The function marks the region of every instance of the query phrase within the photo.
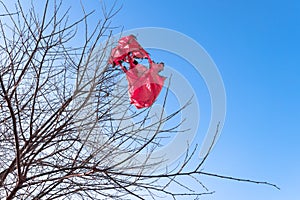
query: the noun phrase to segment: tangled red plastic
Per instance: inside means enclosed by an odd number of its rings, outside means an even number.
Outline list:
[[[160,76],[159,72],[163,70],[165,64],[161,63],[154,63],[151,59],[148,53],[142,48],[133,35],[122,37],[119,41],[117,46],[113,49],[110,56],[109,63],[115,66],[120,66],[125,73],[128,83],[129,95],[130,99],[130,103],[134,105],[139,109],[140,108],[150,107],[154,102],[158,96],[164,84],[166,77]],[[136,59],[148,59],[149,64],[149,68],[143,65],[138,63]],[[123,61],[124,62],[129,64],[129,70],[123,65]]]

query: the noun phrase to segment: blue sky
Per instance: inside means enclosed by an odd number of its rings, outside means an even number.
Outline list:
[[[204,183],[212,190],[216,191],[215,195],[206,197],[202,199],[231,200],[261,200],[270,199],[274,200],[289,199],[295,199],[299,197],[300,183],[300,161],[299,157],[300,149],[299,121],[300,117],[300,68],[300,2],[295,0],[279,1],[264,0],[242,1],[235,0],[225,1],[216,0],[208,1],[157,1],[143,1],[132,0],[118,2],[124,6],[115,18],[114,23],[123,25],[125,30],[134,28],[147,27],[159,27],[172,29],[188,35],[202,45],[214,60],[222,76],[226,90],[227,100],[227,112],[226,119],[222,134],[217,144],[205,165],[205,170],[216,173],[250,179],[268,181],[276,184],[282,189],[279,191],[267,186],[236,182],[207,177],[203,177]]]
[[[127,0],[119,0],[116,5],[122,5],[122,9],[113,19],[113,25],[122,26],[124,30],[147,27],[158,27],[171,29],[182,33],[192,38],[206,50],[215,62],[223,79],[227,98],[227,108],[226,119],[221,136],[211,154],[204,167],[206,171],[230,176],[271,182],[277,184],[281,189],[280,191],[268,186],[222,180],[211,177],[202,177],[203,183],[210,189],[217,192],[211,196],[204,196],[203,199],[230,200],[267,200],[295,199],[299,196],[300,184],[300,160],[298,154],[300,154],[300,138],[298,125],[300,118],[300,81],[298,77],[300,73],[300,3],[295,0],[276,1],[266,0],[240,1],[236,0],[222,1],[218,0],[206,1],[173,1],[169,0],[163,1],[155,0],[149,1]],[[87,10],[96,9],[100,15],[100,4],[98,0],[83,1]],[[184,75],[189,76],[189,68],[187,63],[181,62],[177,65],[172,63],[173,67]],[[194,78],[190,81],[194,88],[202,88],[197,83],[198,79]],[[206,101],[202,95],[197,94],[199,101]],[[161,60],[159,52],[151,52]],[[111,1],[104,1],[109,5]],[[76,3],[72,6],[76,8]]]
[[[300,183],[300,158],[300,136],[299,131],[300,109],[300,68],[300,2],[295,0],[276,1],[264,0],[240,1],[236,0],[222,1],[218,0],[204,1],[173,1],[169,0],[163,1],[154,0],[150,1],[126,0],[119,0],[117,4],[124,6],[112,21],[114,25],[123,26],[124,30],[146,27],[158,27],[172,29],[182,33],[192,38],[205,48],[216,64],[223,79],[227,98],[227,110],[226,119],[221,137],[205,165],[205,170],[210,172],[237,177],[271,182],[277,184],[281,189],[280,191],[268,186],[222,180],[211,177],[203,177],[203,183],[210,189],[217,192],[211,196],[206,196],[202,199],[231,200],[264,200],[268,199],[277,200],[291,200],[299,197]],[[100,4],[98,0],[83,1],[88,10],[95,8],[100,11]],[[177,66],[184,75],[185,66],[181,64],[181,69]],[[192,85],[197,89],[198,85],[193,82]]]

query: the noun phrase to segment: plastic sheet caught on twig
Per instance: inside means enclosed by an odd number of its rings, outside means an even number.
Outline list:
[[[127,78],[128,84],[130,103],[134,105],[138,108],[150,107],[154,102],[158,96],[164,84],[166,77],[160,76],[159,72],[163,70],[165,64],[161,63],[154,63],[151,59],[148,53],[142,48],[133,35],[122,37],[119,41],[117,46],[113,49],[110,56],[109,63],[115,66],[120,66],[125,73]],[[138,63],[136,59],[147,59],[149,64],[149,68],[143,65]],[[122,64],[127,62],[129,65],[129,70]]]

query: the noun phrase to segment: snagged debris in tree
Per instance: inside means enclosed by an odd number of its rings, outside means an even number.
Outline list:
[[[158,96],[163,86],[166,77],[160,76],[159,72],[163,70],[165,64],[161,63],[154,63],[151,59],[149,55],[140,45],[136,40],[135,36],[131,35],[120,38],[118,46],[113,49],[110,56],[109,63],[115,66],[120,66],[125,73],[128,83],[129,95],[131,104],[135,105],[138,109],[148,107],[152,105]],[[143,65],[138,63],[136,59],[148,59],[149,68]],[[123,64],[124,62],[129,64],[129,70]]]

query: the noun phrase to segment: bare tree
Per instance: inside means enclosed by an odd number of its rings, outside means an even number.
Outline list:
[[[9,10],[4,2],[0,2],[5,12],[1,14],[0,29],[0,54],[1,58],[0,81],[0,198],[13,199],[151,199],[168,196],[175,199],[179,196],[189,196],[195,198],[201,195],[212,193],[200,182],[199,175],[206,175],[242,181],[246,180],[206,173],[200,169],[206,158],[192,169],[187,167],[194,155],[196,149],[188,151],[180,163],[172,169],[156,170],[163,158],[153,161],[149,160],[151,153],[159,146],[162,133],[175,134],[177,125],[164,129],[162,125],[180,112],[179,110],[166,117],[161,114],[153,116],[150,108],[139,111],[134,110],[129,106],[124,106],[124,96],[127,92],[126,88],[114,93],[121,71],[107,64],[107,58],[113,44],[110,39],[112,34],[111,19],[118,11],[115,5],[103,9],[103,16],[92,30],[88,25],[88,19],[93,13],[86,13],[82,6],[83,17],[76,22],[69,22],[68,11],[63,9],[62,2],[46,0],[42,11],[36,10],[34,4],[27,10],[18,0],[13,11]],[[195,182],[197,191],[181,183],[181,176]],[[129,117],[138,117],[139,121],[134,124],[123,124],[128,116],[123,113],[131,113]],[[74,47],[75,41],[81,41],[82,45]],[[143,151],[144,159],[137,158]],[[264,182],[248,181],[250,182],[269,184]],[[164,106],[166,103],[167,91],[165,95]],[[152,117],[158,119],[151,122]],[[178,189],[172,189],[175,185]]]

